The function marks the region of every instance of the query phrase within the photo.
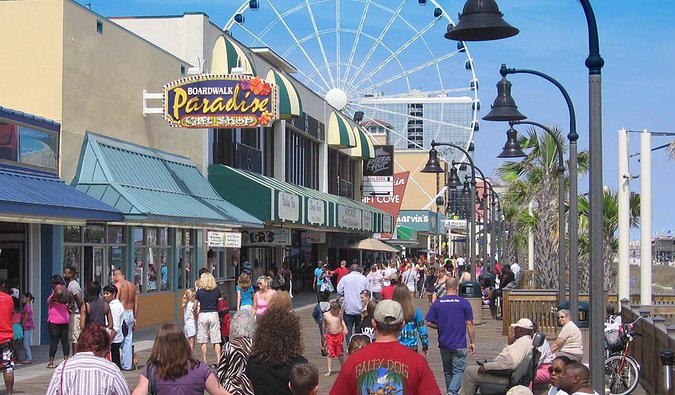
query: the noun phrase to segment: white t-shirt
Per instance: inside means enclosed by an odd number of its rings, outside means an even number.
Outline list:
[[[391,275],[397,272],[397,270],[396,268],[388,267],[386,268],[385,268],[383,272],[384,280],[383,279],[384,286],[388,286],[391,284],[389,279]]]
[[[186,306],[184,310],[184,324],[186,325],[190,325],[194,326],[195,324],[194,313],[193,313],[195,302],[193,301],[189,301]]]
[[[519,264],[517,263],[513,263],[510,267],[512,272],[514,273],[514,277],[518,275],[518,274],[521,270],[521,268]]]
[[[124,312],[124,308],[121,302],[117,299],[110,300],[109,306],[113,321],[113,328],[116,334],[111,343],[122,343],[124,336],[122,330],[122,324]]]
[[[465,261],[466,260],[462,257],[459,257],[456,259],[457,265],[464,265]]]
[[[81,292],[81,288],[79,284],[76,280],[71,280],[68,284],[67,288],[73,296],[79,295]],[[75,314],[80,314],[79,307],[76,302],[75,304],[74,311]],[[82,298],[79,299],[82,300]]]
[[[552,386],[549,390],[549,391],[547,395],[568,395],[566,392],[557,388]]]

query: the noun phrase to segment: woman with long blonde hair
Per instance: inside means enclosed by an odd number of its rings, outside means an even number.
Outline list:
[[[271,282],[271,278],[268,276],[261,276],[257,278],[257,283],[258,289],[254,295],[252,314],[259,318],[265,313],[272,298],[277,292],[270,287]]]
[[[196,327],[195,306],[196,302],[195,295],[195,291],[191,289],[187,289],[184,294],[182,303],[184,323],[184,331],[189,343],[191,351],[194,351],[195,340],[196,336]]]
[[[399,336],[399,343],[417,352],[418,350],[418,344],[417,337],[419,337],[422,343],[422,350],[425,357],[428,355],[429,339],[424,317],[420,309],[415,306],[412,294],[405,284],[400,284],[395,287],[392,299],[400,303],[403,309],[403,314],[405,323]]]
[[[138,385],[134,388],[133,395],[144,395],[150,393],[161,395],[165,394],[186,393],[201,393],[205,390],[212,395],[232,395],[220,386],[217,378],[207,365],[194,358],[184,333],[179,327],[172,323],[167,323],[162,326],[157,333],[146,367],[142,370]]]
[[[197,343],[200,343],[203,362],[208,365],[207,354],[207,344],[212,344],[215,352],[215,361],[216,363],[221,352],[220,318],[218,314],[218,301],[221,297],[221,293],[217,286],[214,278],[212,274],[207,272],[202,274],[200,278],[200,287],[196,293],[196,299],[198,303],[195,308],[197,312]]]

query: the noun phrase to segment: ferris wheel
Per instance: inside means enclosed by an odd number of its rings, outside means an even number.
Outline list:
[[[446,40],[443,35],[454,22],[436,0],[247,0],[232,14],[224,28],[235,38],[249,47],[269,47],[296,68],[295,78],[323,97],[335,108],[351,118],[356,112],[363,113],[363,121],[381,126],[389,136],[388,140],[400,148],[429,149],[431,140],[451,141],[468,149],[478,128],[477,116],[480,106],[474,62],[465,43]],[[446,158],[462,156],[446,152]],[[423,111],[421,103],[427,103],[428,111]]]

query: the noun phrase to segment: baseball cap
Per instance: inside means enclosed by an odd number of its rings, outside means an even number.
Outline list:
[[[511,388],[507,393],[507,395],[533,395],[533,392],[527,387],[520,385]]]
[[[534,325],[532,321],[526,318],[522,318],[512,325],[511,323],[511,327],[518,327],[531,330],[534,329]]]
[[[374,312],[374,319],[378,322],[390,325],[398,324],[403,322],[403,311],[401,305],[397,301],[391,300],[381,300],[377,305]]]

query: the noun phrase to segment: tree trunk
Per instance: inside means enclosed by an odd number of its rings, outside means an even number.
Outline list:
[[[542,187],[535,200],[538,204],[537,214],[538,213],[537,223],[534,235],[535,251],[534,257],[537,270],[535,281],[537,288],[544,289],[557,289],[559,284],[558,267],[558,249],[559,247],[557,227],[557,218],[558,220],[556,199],[551,198],[557,195],[552,180],[548,180],[542,183]]]

